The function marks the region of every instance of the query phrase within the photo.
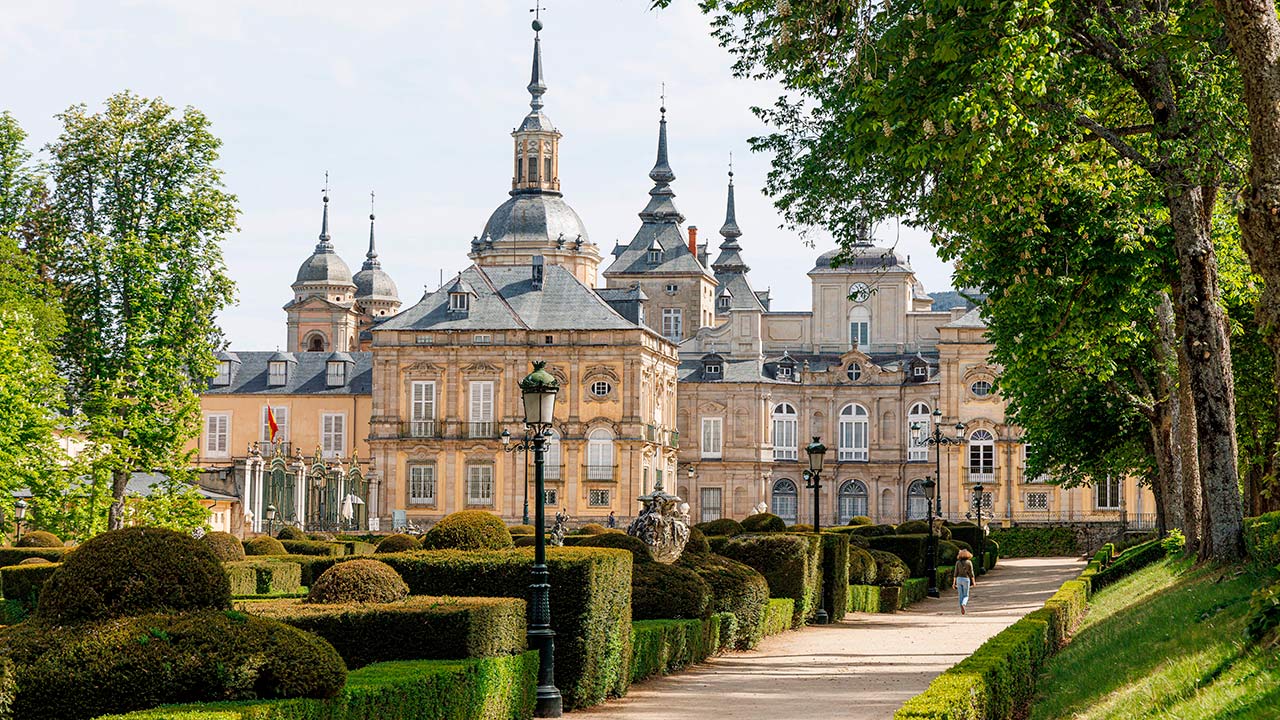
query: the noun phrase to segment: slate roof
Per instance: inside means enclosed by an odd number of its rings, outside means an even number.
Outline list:
[[[450,330],[463,331],[504,330],[627,330],[639,327],[614,311],[603,298],[560,265],[546,265],[541,291],[533,289],[531,268],[526,266],[484,267],[473,265],[461,273],[461,277],[476,293],[467,312],[449,311],[447,291],[437,291],[424,296],[418,303],[383,322],[374,329],[374,333],[386,330]]]
[[[827,251],[818,257],[810,273],[862,271],[868,270],[887,271],[893,270],[911,272],[912,269],[906,257],[894,248],[874,246],[869,242],[861,242],[850,247],[847,252],[842,248]]]
[[[320,352],[283,353],[271,351],[235,351],[240,363],[232,365],[231,383],[227,385],[210,385],[204,394],[219,395],[260,394],[265,395],[369,395],[372,390],[372,352],[349,352],[353,365],[348,365],[345,385],[331,387],[327,383],[326,364],[333,353]],[[268,385],[268,362],[278,356],[290,360],[286,385]]]
[[[944,325],[943,327],[950,328],[964,328],[985,329],[987,325],[981,316],[981,308],[975,307],[960,318]]]

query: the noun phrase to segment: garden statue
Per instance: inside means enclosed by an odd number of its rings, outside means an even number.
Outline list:
[[[752,514],[764,514],[767,510],[767,506],[765,502],[761,502],[754,506],[752,510]]]
[[[660,479],[655,485],[652,493],[639,497],[644,507],[627,529],[628,534],[638,538],[650,547],[655,560],[667,564],[675,562],[681,555],[690,536],[688,509],[688,504],[682,502],[680,498],[665,492]]]
[[[554,523],[550,531],[550,536],[549,541],[550,545],[559,547],[564,545],[564,538],[567,532],[567,523],[570,517],[566,511],[557,511]]]

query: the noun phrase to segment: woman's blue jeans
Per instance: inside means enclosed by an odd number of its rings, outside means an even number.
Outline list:
[[[967,606],[969,598],[970,580],[968,577],[961,577],[956,579],[956,585],[958,592],[959,605],[963,607]]]

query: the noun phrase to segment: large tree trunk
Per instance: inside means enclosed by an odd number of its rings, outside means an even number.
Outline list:
[[[1164,493],[1156,498],[1162,534],[1173,528],[1184,529],[1184,480],[1178,447],[1177,428],[1177,417],[1180,409],[1177,372],[1178,366],[1176,318],[1172,301],[1168,293],[1162,293],[1157,315],[1159,334],[1155,347],[1156,375],[1155,421],[1152,428],[1157,464],[1164,477]]]
[[[1185,345],[1178,343],[1177,348],[1178,359],[1177,410],[1174,414],[1174,436],[1178,444],[1178,451],[1176,455],[1176,471],[1182,479],[1182,509],[1183,523],[1182,528],[1186,541],[1185,549],[1188,555],[1198,554],[1202,533],[1202,496],[1199,467],[1196,448],[1196,428],[1195,407],[1192,399],[1189,364],[1186,359]],[[1178,323],[1181,336],[1182,319],[1180,313]]]
[[[1198,459],[1205,511],[1200,557],[1234,561],[1243,555],[1242,517],[1237,466],[1237,448],[1235,432],[1234,391],[1226,316],[1220,301],[1216,258],[1209,233],[1211,194],[1203,187],[1185,182],[1169,182],[1167,197],[1179,266],[1184,329],[1182,344],[1186,354],[1192,399],[1195,409]]]
[[[124,528],[124,516],[125,498],[130,472],[117,470],[112,472],[112,491],[113,501],[109,507],[108,520],[108,530],[114,530]]]

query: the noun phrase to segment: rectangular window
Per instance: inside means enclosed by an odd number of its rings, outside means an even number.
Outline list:
[[[994,445],[987,443],[979,443],[969,442],[969,482],[991,482],[994,478]]]
[[[702,436],[701,457],[714,459],[722,457],[723,425],[723,419],[719,417],[707,417],[702,419]]]
[[[528,173],[530,182],[539,182],[538,173],[537,157],[532,155],[528,157]]]
[[[553,167],[553,162],[552,157],[549,156],[544,158],[544,179],[548,182],[554,180]]]
[[[546,488],[544,491],[544,502],[546,506],[554,506],[558,505],[558,488]]]
[[[414,465],[409,467],[410,493],[409,502],[413,505],[436,505],[436,490],[435,469],[434,465]]]
[[[797,434],[798,428],[797,420],[793,418],[781,418],[775,417],[773,421],[774,460],[796,460],[798,456]]]
[[[1033,510],[1048,511],[1048,493],[1038,492],[1033,492],[1026,495],[1025,505],[1028,510]]]
[[[664,308],[662,312],[662,335],[673,342],[679,342],[682,338],[682,309],[678,308]]]
[[[415,345],[429,345],[433,344],[433,337],[430,335],[415,335]]]
[[[231,361],[219,361],[216,375],[213,381],[214,385],[224,386],[231,384]]]
[[[1120,479],[1117,477],[1109,477],[1104,480],[1098,481],[1095,486],[1096,496],[1096,509],[1101,510],[1119,510],[1121,505],[1121,500],[1120,496],[1121,492]]]
[[[327,362],[326,382],[328,386],[333,387],[345,385],[346,363],[339,361]]]
[[[701,522],[707,522],[722,518],[722,492],[720,488],[702,488],[700,491],[700,512]]]
[[[850,332],[851,344],[863,349],[869,348],[869,321],[861,320],[855,320],[850,323]]]
[[[494,385],[493,381],[472,381],[469,385],[470,408],[468,437],[475,438],[486,438],[494,436],[494,432],[493,397]]]
[[[477,334],[473,336],[473,344],[480,345],[488,345],[492,344],[492,335],[488,334]]]
[[[588,505],[592,507],[606,507],[610,506],[610,489],[588,489]]]
[[[205,418],[205,455],[216,457],[228,457],[230,445],[229,429],[230,423],[230,415],[225,413],[207,414]]]
[[[409,433],[411,437],[434,437],[435,405],[435,383],[431,381],[413,381],[411,385],[411,412]]]
[[[289,408],[285,406],[270,406],[277,425],[277,431],[275,437],[275,442],[289,442]],[[271,442],[271,433],[268,415],[268,406],[263,406],[261,413],[262,422],[261,441],[266,442]]]
[[[341,457],[346,456],[345,413],[323,413],[321,417],[321,443],[323,456],[327,458]]]
[[[467,505],[477,505],[492,506],[494,494],[493,465],[469,465],[467,469]]]
[[[288,363],[285,361],[269,361],[269,371],[268,384],[274,386],[284,385],[287,381],[287,367]]]

